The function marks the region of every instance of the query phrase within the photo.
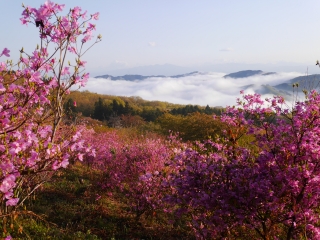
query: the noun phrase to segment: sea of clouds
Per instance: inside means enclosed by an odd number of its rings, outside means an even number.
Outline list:
[[[131,81],[119,80],[116,81],[108,79],[98,78],[90,78],[86,86],[80,90],[88,90],[95,93],[119,96],[138,96],[146,100],[155,100],[164,101],[172,103],[185,104],[196,104],[202,106],[208,105],[212,107],[219,106],[235,105],[237,97],[240,97],[240,90],[245,89],[248,84],[253,86],[246,89],[244,93],[253,93],[258,91],[262,85],[269,85],[274,86],[292,79],[299,76],[305,75],[297,72],[290,72],[288,73],[280,73],[269,75],[258,75],[245,78],[240,78],[236,79],[230,78],[224,78],[225,73],[207,73],[177,78],[166,77],[162,78],[158,77],[151,77],[144,80]],[[269,93],[262,97],[273,97]]]

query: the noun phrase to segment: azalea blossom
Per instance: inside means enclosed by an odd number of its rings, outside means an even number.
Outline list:
[[[0,56],[5,55],[6,57],[10,57],[10,53],[9,55],[10,52],[11,51],[6,48],[4,48],[1,54],[0,55]]]
[[[98,20],[99,18],[99,12],[98,12],[94,14],[93,13],[92,17],[94,20]]]

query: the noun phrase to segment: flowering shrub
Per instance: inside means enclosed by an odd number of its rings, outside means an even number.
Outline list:
[[[96,149],[95,157],[85,157],[84,161],[88,163],[91,167],[102,170],[104,174],[98,186],[111,194],[117,191],[122,193],[126,197],[129,204],[132,208],[138,220],[143,213],[151,213],[159,209],[163,202],[162,201],[165,195],[165,189],[162,184],[165,177],[169,174],[170,170],[165,164],[172,159],[176,148],[184,148],[184,144],[180,143],[175,136],[171,136],[170,141],[165,141],[161,139],[153,138],[149,138],[141,136],[130,138],[120,135],[116,129],[105,133],[97,133],[87,134],[84,136],[86,141]]]
[[[80,140],[81,133],[74,128],[64,127],[61,123],[63,116],[63,96],[69,93],[71,87],[77,84],[84,86],[90,74],[84,72],[85,62],[80,59],[87,50],[84,46],[92,37],[95,26],[90,20],[98,20],[98,13],[92,15],[88,18],[86,13],[78,7],[72,8],[66,16],[58,16],[65,6],[47,1],[39,8],[24,7],[21,20],[22,24],[32,24],[39,28],[40,43],[31,54],[26,53],[22,47],[19,61],[15,64],[10,61],[0,63],[0,196],[2,203],[1,213],[4,214],[13,209],[6,206],[13,206],[17,207],[23,204],[24,200],[48,178],[51,171],[66,167],[72,157],[77,157],[78,153],[89,151]],[[8,57],[10,52],[6,47],[0,55]],[[70,56],[75,56],[76,60],[74,63],[66,63]],[[98,36],[94,44],[100,41],[102,37]]]
[[[176,191],[168,198],[170,202],[178,207],[178,214],[187,213],[193,217],[190,223],[199,239],[218,238],[227,239],[231,238],[292,239],[320,239],[319,211],[320,203],[319,185],[320,177],[320,146],[319,142],[320,130],[320,95],[313,90],[305,101],[297,102],[290,111],[286,106],[282,97],[262,100],[259,94],[251,95],[245,95],[242,100],[238,100],[238,107],[228,107],[226,112],[221,118],[227,125],[224,135],[218,142],[209,141],[205,144],[197,146],[197,150],[188,149],[175,157],[170,166],[177,171],[170,176],[168,183]],[[248,134],[254,137],[252,144],[256,146],[256,151],[246,148],[240,147],[238,143],[241,137]]]

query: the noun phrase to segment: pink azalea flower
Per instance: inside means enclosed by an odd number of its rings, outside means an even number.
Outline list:
[[[27,25],[28,21],[28,20],[24,18],[20,18],[21,24],[26,25]]]
[[[75,47],[68,47],[68,51],[72,52],[70,53],[75,53],[76,55],[76,51]]]
[[[81,41],[83,43],[87,42],[87,41],[92,39],[92,35],[91,31],[87,31],[86,30],[87,34]]]
[[[89,25],[88,28],[88,29],[95,30],[96,30],[96,25],[91,23],[87,24]]]
[[[69,69],[69,67],[64,67],[63,72],[62,70],[61,75],[65,75],[70,74]]]
[[[16,186],[16,182],[15,184],[16,177],[12,174],[9,175],[5,177],[5,178],[2,182],[2,183],[0,187],[0,191],[4,193],[8,192],[11,189]]]
[[[81,15],[82,19],[86,19],[87,17],[87,11],[86,11]]]
[[[83,154],[78,153],[77,156],[80,161],[83,161]]]
[[[87,62],[85,61],[79,61],[79,66],[80,66],[84,67]]]
[[[79,16],[82,9],[81,8],[77,6],[76,8],[75,6],[74,10],[73,8],[71,12],[72,12],[72,16],[73,18],[77,18]]]
[[[81,86],[84,87],[87,82],[89,78],[89,73],[87,73],[82,76]]]
[[[60,168],[60,165],[58,161],[55,161],[52,166],[52,170],[56,170]]]
[[[6,89],[3,85],[3,84],[0,83],[0,92],[2,92],[6,91]]]
[[[61,163],[61,167],[66,168],[69,164],[68,158],[65,158]]]
[[[6,202],[6,206],[16,206],[19,201],[19,198],[12,198],[7,201]]]
[[[99,19],[99,12],[96,13],[92,15],[92,19],[97,20]]]
[[[9,55],[10,52],[11,51],[6,48],[4,48],[1,54],[1,56],[4,55],[7,57],[10,57],[10,53]]]
[[[0,65],[0,71],[2,71],[6,70],[6,64],[3,62],[1,62]]]

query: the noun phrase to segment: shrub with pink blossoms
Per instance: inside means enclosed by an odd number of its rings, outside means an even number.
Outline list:
[[[320,203],[320,145],[319,141],[320,133],[320,95],[313,90],[305,101],[297,102],[290,111],[281,97],[270,99],[262,100],[260,95],[245,95],[242,100],[238,100],[238,108],[230,106],[221,118],[229,127],[225,131],[225,136],[215,142],[208,141],[195,149],[188,149],[177,156],[170,166],[176,169],[176,173],[171,175],[168,182],[174,190],[172,195],[167,198],[172,204],[179,206],[177,214],[188,214],[193,217],[190,223],[199,239],[227,239],[234,238],[249,239],[320,239],[320,231],[319,211]],[[252,144],[256,146],[256,151],[239,146],[238,142],[243,136],[248,134],[254,137]]]
[[[131,138],[123,137],[115,130],[105,133],[93,133],[92,135],[86,134],[85,139],[90,145],[94,146],[96,153],[95,157],[85,157],[85,161],[92,167],[104,171],[104,176],[100,181],[99,186],[110,194],[114,192],[119,192],[126,197],[128,203],[135,214],[137,219],[144,213],[150,214],[157,210],[162,210],[163,206],[163,199],[166,193],[166,189],[163,184],[165,177],[170,173],[170,169],[165,164],[170,161],[175,153],[174,147],[179,148],[185,148],[184,144],[181,143],[172,135],[170,141],[165,141],[161,139],[139,136]]]
[[[97,13],[88,18],[86,13],[78,7],[72,8],[66,16],[58,16],[65,6],[47,0],[40,8],[24,7],[21,20],[22,24],[30,24],[39,29],[40,42],[33,52],[29,54],[22,47],[19,61],[14,65],[12,61],[0,62],[0,197],[2,204],[1,215],[22,205],[25,200],[43,183],[50,177],[52,171],[67,167],[70,159],[80,156],[81,152],[88,152],[87,148],[80,139],[80,133],[76,128],[63,126],[62,121],[64,115],[63,110],[63,98],[75,84],[84,85],[90,76],[84,72],[84,63],[81,59],[86,51],[94,44],[102,40],[99,35],[91,45],[85,47],[85,43],[91,38],[96,26],[89,21],[97,18]],[[9,57],[9,50],[5,47],[0,56]],[[68,63],[69,58],[77,60]],[[15,206],[9,209],[5,206]]]

